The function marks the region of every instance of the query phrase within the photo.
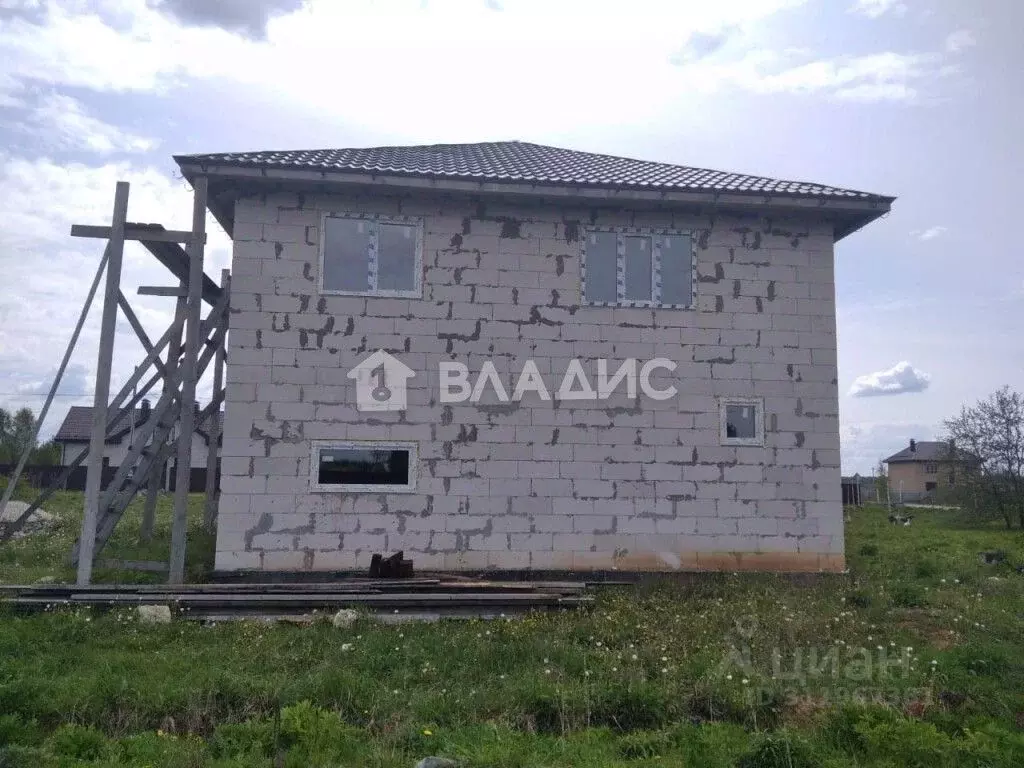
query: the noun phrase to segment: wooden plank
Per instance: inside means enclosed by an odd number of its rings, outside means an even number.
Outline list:
[[[195,412],[194,404],[197,379],[197,365],[199,353],[202,300],[204,246],[208,180],[206,176],[197,176],[192,183],[194,192],[192,230],[194,236],[188,243],[187,251],[189,263],[184,355],[181,367],[181,385],[175,495],[172,522],[169,584],[183,584],[185,567],[189,484],[191,469],[191,451]]]
[[[80,540],[82,548],[77,570],[77,581],[81,584],[88,584],[91,578],[101,485],[107,421],[106,414],[109,403],[111,366],[116,329],[117,309],[116,297],[119,293],[124,243],[124,233],[130,184],[118,181],[116,186],[114,208],[108,246],[109,254],[97,363],[93,411],[93,424],[91,434],[85,496],[85,506]]]
[[[211,416],[210,427],[206,430],[207,438],[207,455],[204,521],[205,529],[211,532],[215,530],[219,497],[218,490],[219,466],[218,462],[221,428],[220,409]],[[215,351],[213,378],[213,393],[220,393],[223,387],[226,343],[226,335]],[[221,291],[230,296],[230,271],[224,268],[221,273]],[[228,325],[230,318],[230,312],[225,312],[224,325]],[[228,302],[230,308],[230,297]]]
[[[146,333],[134,311],[128,302],[122,291],[118,291],[118,304],[129,323],[135,332],[137,337],[145,352],[149,353],[153,352],[154,346]],[[161,374],[166,375],[166,371],[159,357],[155,356],[153,359],[153,364]]]
[[[38,437],[40,429],[46,417],[51,404],[75,347],[109,258],[109,242],[105,249],[86,297],[83,307],[45,401],[35,423],[31,442],[25,448],[13,473],[8,479],[7,485],[0,500],[0,518],[7,506]],[[6,541],[22,528],[34,511],[30,506],[16,520],[0,527],[0,542]]]
[[[144,227],[132,224],[127,224],[124,228],[124,240],[154,242],[187,243],[193,238],[193,233],[188,231],[169,230]],[[112,228],[104,226],[78,225],[71,225],[71,236],[89,238],[110,239],[112,235]]]
[[[186,295],[186,289],[182,287],[164,286],[139,286],[137,291],[139,295],[144,295],[166,297],[177,297]]]

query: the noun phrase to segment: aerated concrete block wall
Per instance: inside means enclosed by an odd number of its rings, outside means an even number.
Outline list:
[[[570,207],[525,207],[445,198],[285,194],[242,200],[237,204],[223,470],[216,559],[218,570],[365,570],[373,553],[403,550],[418,570],[523,569],[656,571],[706,569],[839,570],[844,567],[839,452],[832,228],[824,221]],[[580,241],[589,225],[697,229],[698,276],[695,310],[581,307]],[[419,300],[318,295],[318,225],[323,211],[397,214],[424,218],[423,298]],[[521,403],[439,404],[436,369],[440,360],[462,360],[475,372],[492,359],[510,391],[525,360],[533,359],[553,391],[571,358],[580,358],[591,376],[593,359],[666,358],[676,361],[677,396],[669,401],[628,400],[624,391],[603,402],[543,402],[528,394]],[[411,440],[419,444],[418,485],[415,494],[315,493],[310,490],[311,440]],[[415,370],[405,413],[360,413],[349,369],[379,348],[393,353]],[[765,447],[722,446],[717,397],[760,396],[765,404]]]

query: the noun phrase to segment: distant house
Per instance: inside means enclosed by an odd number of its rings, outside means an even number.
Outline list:
[[[891,494],[900,494],[904,499],[913,499],[935,494],[956,485],[958,470],[964,463],[963,455],[953,450],[947,441],[918,441],[911,439],[907,447],[884,460],[888,468],[888,483]]]
[[[61,466],[69,466],[89,446],[93,414],[92,407],[72,406],[52,440],[61,447]],[[149,417],[149,403],[144,400],[143,407],[135,409],[132,420],[125,420],[123,428],[109,437],[106,441],[103,460],[104,468],[116,469],[123,463],[130,447],[132,431],[144,424]],[[198,471],[206,472],[209,438],[207,425],[193,433],[191,453],[193,475]],[[169,489],[174,463],[173,457],[165,471],[163,487]],[[196,487],[197,481],[194,477],[190,484]]]

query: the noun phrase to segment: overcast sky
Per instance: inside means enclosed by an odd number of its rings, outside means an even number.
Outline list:
[[[840,400],[844,472],[864,472],[910,439],[938,438],[942,420],[1006,383],[1022,390],[1024,283],[1018,190],[1024,174],[1022,4],[1012,0],[679,0],[622,2],[531,0],[0,0],[0,275],[0,406],[40,406],[99,260],[103,242],[69,238],[69,224],[108,222],[117,179],[132,182],[128,218],[188,229],[191,198],[171,159],[172,153],[520,139],[606,153],[830,184],[899,196],[891,214],[837,245]],[[158,336],[169,319],[173,299],[135,297],[137,284],[167,284],[166,272],[135,244],[127,250],[124,280],[147,328]],[[44,434],[54,431],[70,404],[90,404],[96,352],[99,311],[94,310]],[[127,377],[141,353],[125,323],[119,327],[115,384]],[[211,218],[208,272],[216,277],[229,260],[228,241]]]

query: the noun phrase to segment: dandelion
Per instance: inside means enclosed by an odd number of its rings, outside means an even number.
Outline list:
[[[597,647],[601,647],[602,646],[602,642],[601,641],[597,641],[596,645]]]
[[[431,730],[429,729],[425,729],[421,732],[426,736],[432,736],[433,734]]]
[[[350,651],[353,647],[353,644],[349,643],[344,643],[341,647],[341,651],[344,652]]]
[[[668,673],[668,669],[664,667],[663,666],[662,670],[661,670],[663,674],[667,674]]]
[[[503,674],[502,673],[499,677],[499,679],[504,680],[506,676]]]
[[[742,685],[747,685],[749,684],[749,680],[745,678],[741,680]]]
[[[550,675],[551,673],[551,669],[547,668],[549,669],[545,669],[545,674]]]
[[[668,660],[666,656],[662,656],[660,661],[667,662]]]
[[[617,672],[618,670],[618,668],[616,667],[612,667],[612,672]]]
[[[639,657],[635,654],[634,653],[631,657],[632,660],[636,661],[638,658]]]
[[[729,673],[726,677],[727,680],[731,681],[733,678],[734,677],[730,674]]]

